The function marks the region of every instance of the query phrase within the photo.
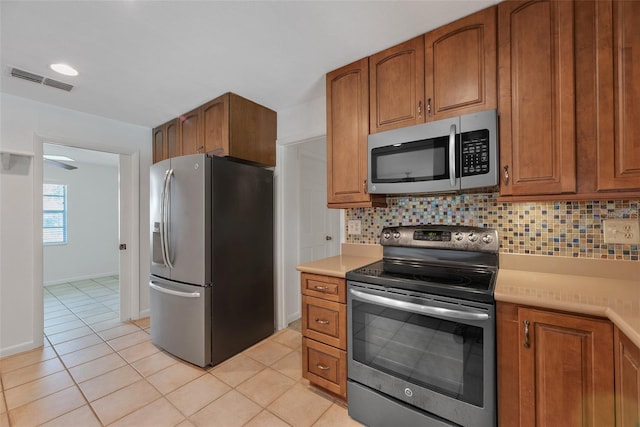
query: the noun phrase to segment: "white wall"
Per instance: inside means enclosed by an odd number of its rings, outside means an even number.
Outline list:
[[[43,249],[43,276],[45,286],[53,284],[117,274],[119,270],[118,189],[118,167],[76,162],[77,169],[69,170],[44,164],[43,183],[67,184],[67,244],[45,245]]]
[[[41,185],[41,158],[33,158],[27,168],[0,169],[0,357],[33,348],[42,344],[42,305],[36,306],[33,301],[42,301],[42,258],[36,251],[37,245],[35,238],[41,239],[41,226],[35,219],[40,217],[35,210],[39,203],[34,197],[35,185]],[[148,169],[151,163],[151,129],[36,102],[27,99],[0,93],[0,151],[18,151],[42,154],[41,138],[54,142],[61,142],[78,147],[125,154],[139,153],[139,190],[141,195],[148,195],[149,187]],[[139,283],[132,284],[146,283],[149,273],[149,249],[145,242],[149,242],[148,227],[140,226],[140,258]],[[147,197],[140,197],[139,224],[147,224],[149,216]],[[148,289],[143,285],[140,289],[140,312],[148,309]]]
[[[278,321],[279,327],[286,327],[287,323],[297,319],[300,315],[300,273],[296,270],[296,266],[299,262],[298,243],[299,237],[298,229],[299,207],[299,183],[298,150],[301,143],[314,141],[326,134],[326,107],[325,98],[321,97],[306,104],[286,109],[278,112],[278,143],[277,147],[278,159],[276,181],[277,202],[279,218],[277,234],[278,238],[278,287],[280,315]]]

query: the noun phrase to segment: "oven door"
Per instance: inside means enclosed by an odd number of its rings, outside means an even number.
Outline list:
[[[454,300],[450,298],[420,294],[350,281],[348,285],[348,376],[350,380],[419,409],[460,425],[496,426],[495,372],[495,310],[494,305]]]

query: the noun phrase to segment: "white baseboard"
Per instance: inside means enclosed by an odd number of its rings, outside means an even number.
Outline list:
[[[147,309],[139,312],[139,319],[140,319],[151,316],[150,315],[150,311],[151,310]],[[136,318],[135,320],[137,320]]]
[[[118,276],[120,272],[116,271],[117,272],[112,272],[82,276],[71,277],[63,279],[59,279],[47,281],[44,281],[44,287],[48,286],[66,283],[85,280],[95,279],[104,277],[109,276]]]
[[[295,321],[301,318],[301,314],[300,311],[297,311],[297,312],[290,314],[287,317],[287,325],[294,321]],[[285,326],[286,328],[286,325]]]
[[[37,343],[33,341],[29,341],[31,342],[27,342],[0,349],[0,358],[6,357],[34,349],[43,346],[43,342]]]

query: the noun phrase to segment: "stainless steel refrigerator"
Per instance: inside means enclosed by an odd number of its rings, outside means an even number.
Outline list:
[[[150,175],[151,275],[149,282],[151,333],[153,343],[180,358],[199,366],[215,365],[274,333],[273,171],[224,158],[200,154],[167,159],[152,165]]]

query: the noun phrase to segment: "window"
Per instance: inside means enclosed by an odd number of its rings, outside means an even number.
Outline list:
[[[43,244],[67,244],[67,186],[60,184],[43,184]]]

